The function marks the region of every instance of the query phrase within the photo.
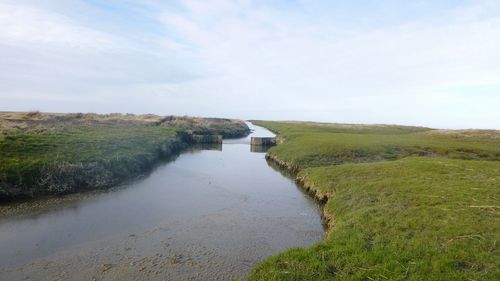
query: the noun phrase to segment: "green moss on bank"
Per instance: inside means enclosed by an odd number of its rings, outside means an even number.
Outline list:
[[[326,198],[324,213],[329,225],[327,239],[309,248],[291,250],[268,259],[253,270],[248,280],[500,280],[500,247],[498,241],[500,230],[500,164],[499,160],[500,133],[493,131],[439,131],[422,128],[391,126],[359,126],[295,123],[255,122],[279,133],[285,143],[269,150],[270,157],[289,169],[295,170],[298,180],[319,198]]]

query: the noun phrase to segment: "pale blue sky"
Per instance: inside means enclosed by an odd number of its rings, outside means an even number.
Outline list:
[[[384,123],[418,125],[442,128],[500,128],[500,2],[491,0],[465,1],[397,1],[393,0],[335,1],[317,1],[307,0],[283,1],[213,0],[145,1],[55,0],[1,0],[0,8],[0,110],[33,110],[67,112],[124,112],[229,117],[249,119],[302,120],[359,123]]]

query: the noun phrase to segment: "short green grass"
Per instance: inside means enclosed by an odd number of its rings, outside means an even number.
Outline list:
[[[22,189],[39,192],[50,188],[41,183],[45,173],[53,173],[65,165],[84,165],[91,164],[107,168],[100,171],[104,172],[113,173],[101,184],[106,185],[115,183],[108,181],[114,178],[128,178],[127,175],[136,174],[143,170],[163,154],[168,154],[180,144],[175,128],[160,126],[138,126],[127,128],[86,127],[68,128],[64,127],[53,130],[30,131],[32,130],[14,131],[4,136],[0,143],[0,182],[3,186],[14,185]],[[98,173],[95,169],[87,172]],[[98,182],[94,182],[98,187],[102,187]],[[86,183],[80,183],[80,187],[84,187]],[[61,194],[69,190],[62,189]],[[86,173],[84,169],[78,173]]]
[[[295,170],[298,179],[319,198],[328,198],[324,208],[325,217],[329,219],[328,237],[323,241],[306,249],[294,249],[270,258],[255,268],[248,280],[500,280],[500,198],[500,163],[499,159],[500,141],[498,132],[463,131],[459,132],[440,131],[423,128],[392,126],[354,126],[305,123],[255,122],[279,133],[285,142],[269,151],[270,156]]]
[[[303,124],[299,123],[258,122],[256,123],[279,132],[280,137],[286,139],[286,145],[277,146],[270,151],[270,155],[278,155],[280,159],[297,169],[308,167],[355,162],[368,162],[386,160],[393,160],[413,155],[428,156],[433,155],[459,159],[473,159],[500,160],[500,137],[500,133],[491,132],[496,136],[488,138],[483,135],[463,137],[459,134],[445,134],[438,131],[425,128],[397,126],[371,126],[351,125],[353,126]]]

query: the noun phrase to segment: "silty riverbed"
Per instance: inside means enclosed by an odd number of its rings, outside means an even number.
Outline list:
[[[322,239],[324,232],[320,214],[321,208],[290,179],[268,164],[264,152],[251,152],[249,136],[241,139],[224,140],[223,146],[212,146],[208,149],[193,148],[179,155],[176,159],[158,166],[150,173],[137,180],[105,192],[96,192],[44,199],[1,206],[0,227],[0,280],[228,280],[246,276],[252,267],[269,256],[293,247],[308,246]],[[249,124],[253,132],[251,136],[274,136],[269,130]]]

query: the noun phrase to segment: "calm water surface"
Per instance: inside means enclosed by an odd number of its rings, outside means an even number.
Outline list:
[[[180,155],[177,159],[157,167],[150,175],[109,192],[69,196],[62,199],[50,199],[18,204],[27,210],[14,215],[0,217],[0,280],[229,280],[233,277],[244,277],[253,266],[267,257],[289,248],[309,245],[323,238],[323,229],[319,207],[289,179],[267,164],[264,153],[251,152],[248,138],[224,141],[222,147],[213,147],[209,150],[193,149]],[[252,136],[272,136],[272,132],[249,124],[254,131]]]

